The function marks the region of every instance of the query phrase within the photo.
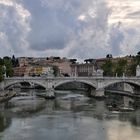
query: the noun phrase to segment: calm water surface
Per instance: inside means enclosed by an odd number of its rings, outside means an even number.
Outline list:
[[[109,111],[106,107],[105,101],[99,101],[82,96],[76,93],[64,94],[59,95],[55,100],[49,101],[40,98],[35,96],[35,91],[26,91],[25,94],[28,92],[29,96],[15,97],[10,102],[0,105],[0,140],[61,140],[126,140],[140,140],[140,110],[138,109],[133,112],[127,112],[123,113],[114,111]]]

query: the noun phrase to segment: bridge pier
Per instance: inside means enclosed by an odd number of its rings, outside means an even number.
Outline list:
[[[138,87],[134,89],[134,94],[139,94],[140,96],[140,87]]]
[[[101,97],[101,98],[105,96],[104,92],[106,91],[103,89],[99,89],[93,90],[92,88],[91,92],[91,96],[94,97]]]
[[[4,90],[4,82],[0,82],[0,90]]]
[[[54,99],[55,97],[54,90],[53,86],[52,88],[46,88],[46,99]]]
[[[35,88],[35,84],[32,82],[30,82],[30,86],[31,88]]]
[[[96,89],[96,93],[95,97],[105,97],[105,93],[104,95],[105,90],[103,89]]]

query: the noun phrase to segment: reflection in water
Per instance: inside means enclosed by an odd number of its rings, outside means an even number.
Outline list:
[[[3,132],[6,128],[10,126],[11,122],[11,118],[6,116],[2,113],[0,113],[0,132]]]
[[[1,125],[0,128],[1,131],[0,136],[1,140],[20,140],[24,139],[29,140],[39,140],[37,139],[46,140],[60,140],[64,139],[69,140],[125,140],[123,139],[132,140],[139,140],[140,136],[140,110],[138,109],[132,112],[119,112],[109,111],[106,105],[111,102],[111,99],[99,101],[95,99],[91,99],[79,94],[75,93],[63,94],[59,94],[55,100],[46,100],[39,98],[35,96],[35,91],[32,91],[32,94],[27,94],[30,96],[25,96],[13,98],[8,104],[1,109],[0,120]],[[113,103],[118,101],[114,101],[114,98],[112,98]],[[119,100],[119,102],[123,102]]]
[[[109,122],[107,122],[108,129],[107,130],[108,140],[125,140],[123,139],[132,140],[139,140],[140,136],[139,132],[140,130],[138,128],[134,127],[133,128],[129,122],[120,122],[117,120],[112,120]]]

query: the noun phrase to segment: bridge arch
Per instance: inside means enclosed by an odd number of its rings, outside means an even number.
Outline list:
[[[112,81],[104,85],[103,88],[104,89],[114,84],[121,83],[126,83],[134,86],[135,87],[140,87],[140,83],[135,81],[129,80],[128,81],[122,80],[117,81],[119,80],[115,81]]]
[[[11,86],[17,84],[24,83],[22,82],[32,83],[40,86],[46,89],[46,85],[43,84],[39,82],[35,81],[30,81],[26,80],[24,81],[13,81],[9,83],[7,83],[4,87],[4,89],[6,89]]]
[[[60,86],[64,84],[71,83],[82,83],[90,86],[95,89],[97,88],[97,85],[91,82],[84,80],[68,80],[66,81],[61,81],[56,84],[54,84],[54,88],[58,88],[56,87]]]

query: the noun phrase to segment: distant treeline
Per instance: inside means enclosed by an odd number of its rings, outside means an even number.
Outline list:
[[[126,76],[135,76],[136,74],[136,69],[137,65],[140,65],[140,52],[138,52],[136,56],[128,56],[128,59],[124,58],[117,59],[119,60],[117,61],[113,61],[113,58],[112,57],[108,57],[112,55],[107,55],[108,58],[105,63],[101,66],[104,71],[104,76],[115,76],[115,75],[119,76],[123,76],[123,72]]]
[[[0,80],[1,82],[4,78],[4,76],[11,77],[13,76],[13,67],[15,67],[19,66],[18,58],[17,60],[13,54],[12,58],[7,56],[6,56],[2,58],[0,58]]]

